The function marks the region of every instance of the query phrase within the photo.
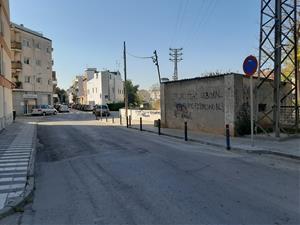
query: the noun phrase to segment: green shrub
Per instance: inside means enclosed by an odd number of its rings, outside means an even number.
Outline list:
[[[111,112],[112,111],[120,111],[118,110],[125,107],[125,104],[122,102],[120,103],[113,103],[107,104]]]
[[[237,117],[237,120],[235,125],[237,134],[241,136],[251,134],[251,125],[250,112],[250,108],[248,104],[246,103],[242,105]]]

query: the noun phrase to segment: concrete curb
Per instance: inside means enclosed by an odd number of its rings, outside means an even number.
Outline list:
[[[231,146],[231,150],[228,151],[243,152],[245,152],[251,154],[258,154],[273,155],[287,158],[291,159],[300,160],[300,156],[292,155],[293,154],[284,153],[273,151],[268,150],[264,149],[260,149],[254,150],[242,148],[241,147]],[[211,142],[207,141],[199,140],[190,138],[189,141],[192,142],[199,143],[211,146],[220,147],[226,149],[226,146],[221,144]],[[174,135],[161,132],[161,136],[165,136],[172,137],[174,138],[183,140],[185,138],[183,137],[182,137]],[[157,132],[143,129],[143,132],[153,133],[157,134]],[[129,127],[129,129],[138,130],[139,132],[139,128],[133,127]]]
[[[28,169],[27,176],[27,180],[25,190],[23,194],[24,195],[17,198],[12,202],[7,205],[2,209],[0,211],[0,220],[19,211],[23,211],[20,209],[25,206],[28,202],[30,202],[33,196],[35,185],[34,171],[36,154],[37,131],[37,126],[35,123],[32,148],[32,155],[30,159]]]

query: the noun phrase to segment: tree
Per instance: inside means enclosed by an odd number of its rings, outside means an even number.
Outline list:
[[[58,87],[56,87],[55,89],[55,93],[58,95],[59,102],[63,103],[67,103],[68,101],[68,96],[67,92],[63,89],[61,89]]]
[[[149,103],[150,101],[150,95],[149,91],[143,89],[141,90],[140,90],[137,92],[140,100],[141,101],[145,103]]]
[[[129,105],[138,106],[141,104],[141,99],[139,97],[137,92],[138,92],[139,85],[136,85],[134,86],[131,80],[127,80],[126,83],[125,83],[128,96],[128,103]]]

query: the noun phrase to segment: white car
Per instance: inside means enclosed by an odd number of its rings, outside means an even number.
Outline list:
[[[58,107],[58,111],[61,113],[65,112],[69,112],[69,107],[66,105],[61,105]]]
[[[57,110],[52,106],[48,105],[38,105],[33,107],[31,115],[45,115],[43,116],[50,115],[55,115],[57,114]]]

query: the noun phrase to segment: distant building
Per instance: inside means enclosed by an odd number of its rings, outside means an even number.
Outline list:
[[[53,85],[52,68],[53,64],[52,55],[52,41],[44,36],[42,34],[27,28],[22,25],[11,23],[11,44],[12,58],[11,56],[12,74],[13,82],[16,82],[16,87],[13,91],[13,105],[18,115],[26,114],[30,113],[32,108],[37,105],[47,104],[52,105],[53,103]]]
[[[84,83],[84,76],[76,76],[76,77],[73,81],[71,86],[68,90],[69,100],[70,103],[83,104],[84,104],[84,97],[85,99],[83,83]]]
[[[11,48],[11,40],[10,27],[9,29],[10,23],[10,17],[9,2],[10,1],[6,0],[1,1],[0,14],[0,34],[1,38],[0,46],[1,44],[0,55],[0,130],[6,127],[10,123],[12,122],[12,114],[13,110],[12,103],[12,91],[13,85],[11,75],[11,62],[10,58],[12,54],[10,50]]]
[[[124,83],[119,72],[104,71],[98,72],[95,70],[92,76],[91,70],[90,72],[87,76],[87,100],[89,105],[103,104],[107,103],[122,102],[124,99]]]

